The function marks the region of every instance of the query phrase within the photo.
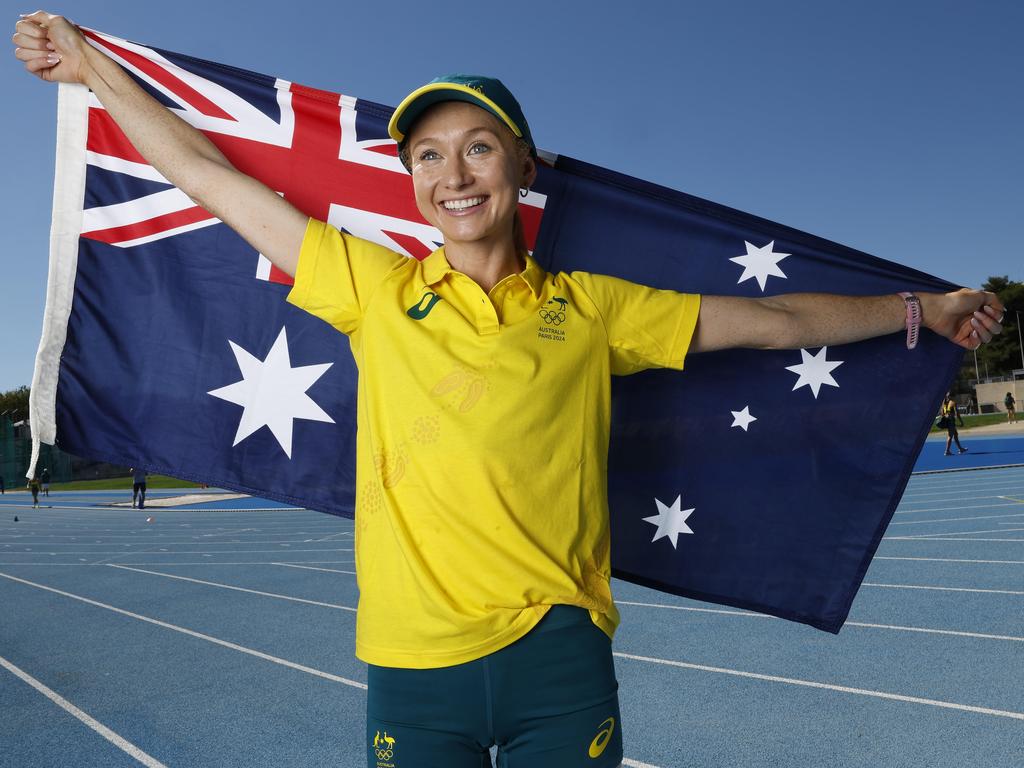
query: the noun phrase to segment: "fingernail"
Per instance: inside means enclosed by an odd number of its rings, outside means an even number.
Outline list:
[[[979,326],[979,323],[977,319],[973,317],[972,316],[971,321],[972,325],[977,326]]]
[[[51,54],[47,56],[47,62],[51,64],[56,64],[61,61],[61,57],[55,54]]]

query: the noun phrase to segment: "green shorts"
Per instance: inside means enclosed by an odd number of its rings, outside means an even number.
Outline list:
[[[490,768],[489,747],[497,745],[497,768],[613,768],[622,762],[622,743],[617,688],[610,639],[591,621],[587,611],[572,606],[556,605],[528,635],[507,647],[478,660],[454,666],[423,670],[368,666],[367,765],[371,768]]]

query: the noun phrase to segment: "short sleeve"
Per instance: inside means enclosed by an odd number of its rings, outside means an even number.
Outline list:
[[[652,288],[609,276],[575,272],[571,276],[584,290],[602,317],[607,334],[611,360],[611,372],[619,376],[651,368],[669,368],[681,370],[696,327],[700,305],[700,296]]]
[[[371,296],[389,272],[406,262],[406,257],[377,244],[345,234],[327,223],[311,218],[308,223],[301,247],[294,285],[287,298],[288,302],[322,319],[344,333],[351,334],[357,329]]]

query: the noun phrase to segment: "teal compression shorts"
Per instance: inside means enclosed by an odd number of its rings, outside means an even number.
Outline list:
[[[368,666],[367,765],[371,768],[490,768],[489,747],[497,745],[497,768],[614,768],[622,762],[622,742],[616,680],[609,638],[590,619],[588,612],[577,607],[555,606],[529,634],[513,644],[483,658],[455,666],[423,670]]]

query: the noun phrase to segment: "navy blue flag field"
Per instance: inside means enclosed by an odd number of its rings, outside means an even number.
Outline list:
[[[72,453],[204,482],[347,517],[353,515],[356,373],[345,336],[284,301],[290,282],[238,236],[176,189],[138,155],[95,98],[83,87],[60,87],[57,172],[47,310],[33,385],[32,420],[39,438]],[[838,632],[899,499],[962,350],[926,331],[917,350],[907,351],[902,334],[839,347],[771,352],[741,350],[690,356],[684,372],[651,371],[615,380],[609,478],[615,576],[672,593],[763,612]],[[548,271],[585,270],[679,291],[750,296],[820,290],[857,295],[949,289],[943,281],[771,222],[568,158],[542,154],[544,161],[536,186],[520,204],[529,244]],[[237,166],[268,184],[308,214],[418,259],[435,249],[442,238],[416,212],[410,181],[385,130],[390,108],[88,31],[90,42],[116,59],[157,99],[206,133]]]

